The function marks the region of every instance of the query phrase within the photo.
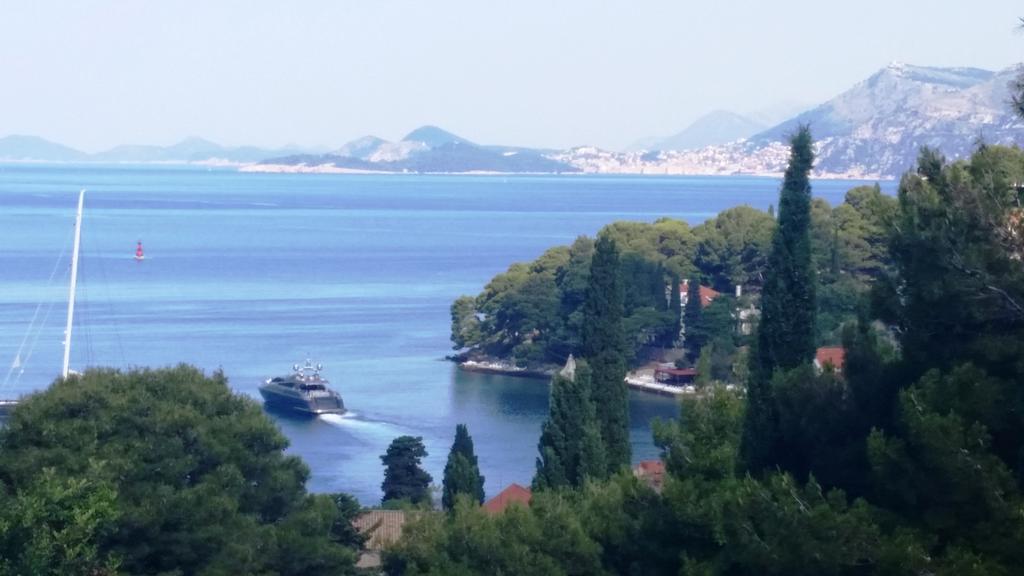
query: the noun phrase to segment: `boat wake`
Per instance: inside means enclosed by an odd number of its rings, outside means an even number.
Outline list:
[[[385,438],[393,438],[408,433],[399,426],[383,421],[369,420],[361,418],[358,413],[350,412],[343,414],[323,414],[319,416],[320,420],[331,425],[346,429],[356,434]]]

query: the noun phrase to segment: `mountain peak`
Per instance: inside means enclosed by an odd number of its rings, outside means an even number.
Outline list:
[[[701,148],[706,146],[723,144],[748,137],[764,129],[764,125],[736,113],[723,110],[714,110],[697,119],[682,131],[655,143],[648,148],[660,150],[680,150]]]
[[[413,142],[419,142],[424,144],[431,149],[449,144],[464,144],[473,145],[473,143],[452,133],[432,125],[425,125],[414,130],[404,137],[402,141]]]
[[[988,70],[966,67],[952,67],[944,68],[914,65],[899,61],[893,61],[872,76],[869,81],[877,81],[881,78],[889,78],[905,80],[926,84],[933,84],[958,89],[964,89],[984,82],[992,78],[995,73]]]
[[[220,148],[220,145],[201,137],[195,136],[188,136],[177,143],[173,146],[186,147],[213,147]]]
[[[962,67],[937,68],[894,62],[848,90],[818,106],[752,137],[750,141],[754,147],[783,142],[801,124],[809,124],[819,144],[816,170],[833,173],[861,172],[895,176],[913,167],[920,147],[924,145],[941,150],[949,159],[968,155],[978,135],[994,145],[1020,141],[1022,132],[1008,105],[1005,78],[992,71]]]
[[[63,145],[52,142],[37,136],[15,134],[0,138],[0,158],[14,160],[78,161],[86,157],[85,153]]]

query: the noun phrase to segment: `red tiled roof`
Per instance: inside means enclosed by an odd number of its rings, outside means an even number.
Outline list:
[[[496,496],[484,503],[483,507],[488,513],[495,514],[503,512],[509,505],[516,504],[520,504],[527,507],[532,497],[530,490],[514,483],[506,488]]]
[[[699,288],[699,294],[702,307],[706,307],[721,293],[707,286],[701,285]],[[680,285],[680,291],[682,295],[686,295],[688,292],[688,280],[684,280]]]
[[[635,469],[642,474],[663,474],[665,469],[664,463],[660,460],[646,460],[639,463]]]
[[[633,470],[634,475],[645,482],[656,491],[660,491],[664,483],[665,469],[664,461],[659,460],[646,460],[640,462]]]
[[[822,369],[827,364],[831,364],[837,371],[841,371],[843,367],[845,358],[845,351],[844,347],[834,346],[832,347],[821,347],[816,350],[815,361]]]
[[[403,527],[406,520],[406,512],[401,510],[369,510],[359,515],[352,523],[356,530],[367,536],[366,548],[370,550],[380,550],[385,546],[396,542],[401,536]]]

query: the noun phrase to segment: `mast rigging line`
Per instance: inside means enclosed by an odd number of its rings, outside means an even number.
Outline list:
[[[28,362],[32,355],[39,338],[42,328],[46,323],[55,301],[51,299],[45,298],[37,303],[28,327],[17,350],[15,358],[12,362],[0,389],[7,387],[16,368],[22,368],[15,379],[15,384],[19,381],[24,367]],[[47,281],[47,288],[51,286],[67,251],[67,243],[63,241],[61,252],[54,263]],[[36,327],[39,314],[45,303],[48,306],[41,323]],[[29,345],[26,351],[26,344]],[[25,356],[21,356],[24,351]]]
[[[69,299],[65,334],[63,366],[62,369],[62,376],[65,380],[69,376],[70,347],[72,335],[75,300],[75,296],[77,284],[77,278],[78,264],[80,249],[82,216],[85,190],[83,188],[79,195],[72,260],[71,277],[69,292]]]

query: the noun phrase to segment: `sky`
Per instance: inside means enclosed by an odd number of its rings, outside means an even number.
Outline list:
[[[1024,61],[1024,34],[1015,29],[1024,6],[1010,0],[862,0],[839,3],[816,0],[515,0],[74,0],[0,0],[0,135],[30,133],[93,153],[120,144],[168,144],[196,135],[227,145],[336,147],[365,134],[396,140],[420,125],[433,124],[480,143],[561,148],[586,144],[619,150],[640,139],[673,134],[716,108],[754,115],[822,103],[893,61],[936,66],[971,66],[996,70]]]

